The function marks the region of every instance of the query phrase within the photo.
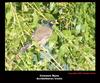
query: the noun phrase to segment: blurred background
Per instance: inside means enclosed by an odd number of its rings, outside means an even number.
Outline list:
[[[95,23],[95,3],[91,2],[59,2],[61,3],[55,2],[30,2],[32,3],[26,2],[6,2],[5,5],[5,69],[6,71],[17,70],[21,71],[26,70],[30,70],[28,71],[35,70],[43,70],[58,71],[57,67],[55,66],[61,66],[64,71],[81,71],[79,70],[88,71],[95,71]],[[23,53],[20,53],[20,59],[17,55],[22,47],[28,42],[32,42],[32,34],[37,27],[40,23],[41,20],[50,20],[57,21],[57,24],[54,24],[53,29],[53,33],[46,45],[49,53],[59,65],[54,65],[52,60],[52,62],[51,62],[46,58],[51,58],[48,56],[49,57],[42,56],[45,55],[43,52],[36,50],[35,46],[33,46],[27,50]]]

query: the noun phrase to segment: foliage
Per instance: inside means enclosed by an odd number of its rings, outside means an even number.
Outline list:
[[[15,60],[16,56],[18,53],[20,49],[26,42],[30,42],[31,40],[32,33],[36,28],[39,24],[40,21],[44,19],[45,20],[57,20],[58,24],[54,24],[53,29],[54,29],[53,33],[48,42],[47,50],[48,50],[51,56],[53,56],[54,60],[64,69],[62,70],[95,70],[95,17],[95,3],[91,2],[64,2],[60,3],[56,2],[34,2],[30,3],[26,2],[20,3],[22,2],[6,2],[5,5],[5,70],[58,70],[53,64],[53,63],[48,60],[49,57],[42,56],[46,54],[40,52],[36,50],[34,46],[31,47],[33,48],[29,48],[25,53],[21,53],[20,55],[20,59]]]

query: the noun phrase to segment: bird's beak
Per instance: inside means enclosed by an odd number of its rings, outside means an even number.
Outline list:
[[[55,21],[50,22],[55,25],[60,23],[57,22],[57,20],[53,20]]]

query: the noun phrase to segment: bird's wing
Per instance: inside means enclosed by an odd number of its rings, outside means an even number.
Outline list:
[[[43,27],[39,27],[35,32],[34,40],[39,41],[43,39],[44,38],[48,38],[50,35],[51,37],[52,31],[50,28]]]

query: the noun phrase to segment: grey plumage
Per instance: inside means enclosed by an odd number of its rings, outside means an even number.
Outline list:
[[[37,28],[32,34],[32,40],[36,42],[41,46],[45,45],[48,40],[48,39],[52,34],[53,29],[52,28],[53,24],[52,24],[49,22],[45,21],[45,23],[44,23]],[[27,50],[31,45],[29,42],[27,45],[26,43],[26,45],[22,47],[20,51],[23,52]]]

